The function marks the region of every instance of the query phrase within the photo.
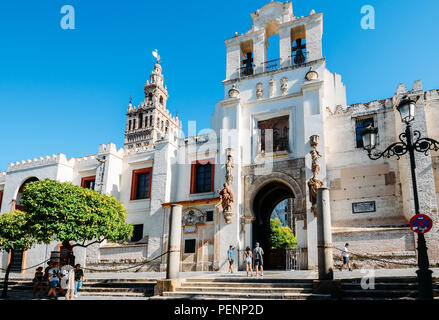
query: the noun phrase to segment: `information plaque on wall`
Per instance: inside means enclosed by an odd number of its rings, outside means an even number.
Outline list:
[[[195,226],[185,226],[184,229],[184,233],[195,233],[197,231],[197,227]]]
[[[354,214],[359,213],[375,212],[376,210],[376,206],[375,201],[371,201],[367,202],[362,202],[352,203],[352,211]]]

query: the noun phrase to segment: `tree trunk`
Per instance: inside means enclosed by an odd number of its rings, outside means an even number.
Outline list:
[[[2,293],[1,298],[5,298],[7,297],[8,287],[8,283],[9,275],[11,267],[12,261],[12,257],[14,252],[13,249],[11,249],[10,254],[11,254],[11,258],[8,264],[6,271],[3,285],[3,289]]]
[[[60,259],[60,267],[62,267],[64,265],[70,265],[74,266],[75,262],[75,257],[73,253],[73,247],[68,240],[64,240],[62,243]]]

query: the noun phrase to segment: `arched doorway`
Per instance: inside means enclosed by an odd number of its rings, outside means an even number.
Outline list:
[[[24,208],[22,204],[21,203],[21,199],[23,192],[24,188],[27,184],[31,182],[38,181],[38,178],[34,177],[29,177],[31,178],[26,179],[21,185],[19,189],[16,197],[16,201],[15,208],[18,210],[23,210]]]
[[[16,273],[22,272],[23,269],[25,265],[25,252],[21,250],[13,250],[9,255],[9,261],[11,265],[11,272],[18,272]],[[34,177],[30,177],[23,182],[18,190],[15,202],[13,205],[12,209],[15,210],[22,210],[25,208],[24,207],[21,203],[21,199],[24,189],[27,184],[31,182],[38,181],[38,178]]]
[[[271,232],[270,221],[273,211],[279,203],[287,199],[291,199],[295,197],[294,193],[288,185],[279,181],[273,181],[266,184],[259,189],[256,194],[253,201],[253,212],[255,220],[252,225],[252,245],[259,242],[264,251],[264,268],[269,269],[281,269],[285,268],[285,257],[284,259],[278,254],[284,254],[284,252],[276,251],[271,249],[270,238]]]

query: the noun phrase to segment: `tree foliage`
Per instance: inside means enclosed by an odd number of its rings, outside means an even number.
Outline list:
[[[76,242],[74,246],[86,246],[104,241],[115,242],[132,236],[133,227],[125,222],[126,212],[124,205],[112,196],[104,195],[92,190],[73,185],[67,182],[62,183],[57,181],[47,179],[33,182],[27,184],[23,192],[21,202],[24,206],[28,223],[28,229],[37,243],[49,243],[53,240],[62,242],[67,241],[72,241]]]
[[[26,215],[24,212],[16,210],[9,213],[5,213],[0,215],[0,249],[9,252],[12,250],[27,250],[32,244],[32,240],[30,236],[26,227],[27,221]]]
[[[27,217],[25,213],[17,210],[9,213],[0,214],[0,250],[3,250],[12,254],[17,251],[27,250],[31,246],[33,241],[28,232],[27,225]],[[1,296],[3,298],[7,298],[9,276],[11,269],[12,258],[8,264],[3,282],[3,288]]]
[[[291,229],[287,226],[283,227],[280,220],[277,218],[270,220],[270,224],[271,230],[270,241],[272,249],[285,248],[297,248],[297,240]]]

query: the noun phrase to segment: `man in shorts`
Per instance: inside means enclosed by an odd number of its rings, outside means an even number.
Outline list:
[[[343,268],[346,264],[349,269],[349,271],[352,271],[350,264],[349,257],[349,243],[346,243],[345,246],[342,251],[342,256],[343,264],[339,269],[341,272]]]
[[[59,265],[56,261],[53,265],[53,266],[49,271],[48,273],[49,279],[50,288],[48,294],[49,299],[51,295],[53,293],[55,299],[57,299],[56,290],[57,286],[58,287],[60,280],[60,274]]]
[[[234,249],[237,247],[234,245],[230,245],[228,251],[227,250],[229,265],[229,272],[232,273],[233,273],[233,269],[232,268],[234,260]]]
[[[260,273],[262,277],[263,275],[263,258],[264,252],[262,248],[260,247],[258,241],[255,245],[255,249],[253,251],[254,260],[255,262],[256,276],[258,276],[258,269],[260,266]]]

